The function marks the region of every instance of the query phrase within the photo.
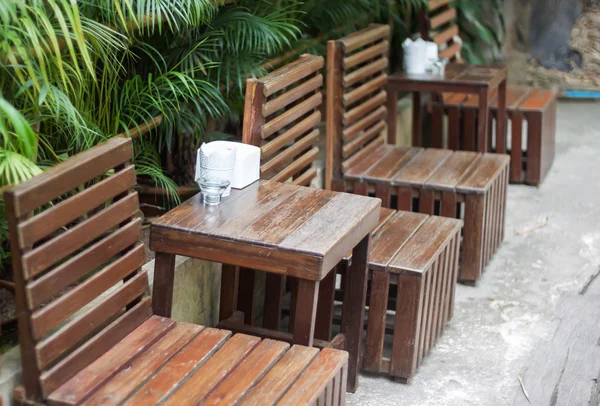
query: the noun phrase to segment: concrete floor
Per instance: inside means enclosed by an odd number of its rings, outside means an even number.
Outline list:
[[[348,396],[349,405],[510,405],[516,397],[522,395],[518,377],[526,368],[533,352],[539,343],[550,338],[556,326],[554,310],[561,295],[577,294],[600,272],[600,103],[570,103],[559,104],[556,157],[553,167],[546,180],[539,188],[523,186],[509,186],[505,240],[476,288],[459,285],[454,318],[409,385],[398,384],[385,377],[361,375],[358,393]],[[600,277],[592,283],[600,284]]]

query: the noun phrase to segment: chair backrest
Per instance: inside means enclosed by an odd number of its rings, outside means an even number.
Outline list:
[[[144,245],[140,242],[141,230],[138,196],[132,189],[136,182],[135,169],[130,162],[132,155],[132,141],[125,138],[115,138],[79,154],[35,177],[6,191],[5,196],[14,274],[25,393],[28,399],[43,399],[96,359],[151,316],[150,297],[142,298],[148,290],[148,276],[140,270],[145,260]],[[108,291],[108,295],[87,307],[93,300]]]
[[[247,84],[245,102],[243,132],[243,142],[261,147],[261,178],[284,182],[290,180],[295,184],[306,186],[316,177],[317,172],[313,165],[318,156],[319,149],[316,145],[320,134],[318,127],[321,121],[320,107],[322,102],[321,90],[323,79],[320,70],[325,63],[322,57],[307,54],[277,70],[258,79],[248,79]]]
[[[327,119],[326,188],[331,189],[334,180],[341,179],[344,171],[352,165],[361,160],[385,142],[387,108],[385,107],[387,100],[386,92],[390,27],[386,25],[373,25],[341,39],[328,41],[327,70]]]
[[[460,62],[462,61],[461,55],[462,43],[456,40],[460,35],[458,26],[456,22],[457,12],[453,5],[453,0],[429,0],[428,5],[428,9],[423,9],[419,15],[419,25],[422,38],[428,41],[434,41],[438,46],[440,58],[447,58],[451,61]]]

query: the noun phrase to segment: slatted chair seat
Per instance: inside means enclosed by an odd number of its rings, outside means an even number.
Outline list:
[[[557,95],[555,91],[522,86],[507,86],[507,101],[508,119],[511,124],[511,130],[507,137],[508,145],[497,145],[497,139],[490,124],[488,151],[483,151],[477,143],[475,135],[477,124],[478,97],[464,94],[443,94],[443,104],[432,108],[432,122],[443,123],[442,113],[448,116],[448,145],[449,149],[488,152],[509,153],[512,160],[510,174],[510,182],[537,185],[542,182],[553,164],[555,144]],[[439,46],[439,56],[457,62],[462,62],[460,33],[456,21],[457,13],[451,0],[429,0],[427,9],[420,12],[419,23],[421,36],[426,40],[434,41]],[[496,119],[497,111],[497,100],[490,105],[490,120]],[[443,146],[433,144],[429,145],[438,148]]]
[[[131,163],[133,149],[131,139],[114,138],[80,154],[28,181],[7,190],[5,196],[15,279],[24,385],[15,391],[17,404],[86,405],[220,404],[253,405],[344,404],[348,369],[348,353],[328,348],[321,350],[288,344],[175,321],[153,315],[147,273],[142,267],[145,257],[141,236],[138,196],[132,189],[135,184],[135,169]]]
[[[464,219],[464,235],[459,280],[473,284],[480,279],[482,272],[503,239],[504,229],[504,218],[508,173],[509,157],[501,154],[482,154],[473,152],[415,148],[383,145],[361,163],[349,168],[344,177],[346,190],[362,194],[372,194],[381,198],[384,206],[398,209],[454,218]],[[464,206],[457,209],[457,205]]]
[[[363,359],[364,369],[370,372],[389,374],[402,383],[408,382],[443,331],[447,322],[452,318],[456,283],[462,221],[410,212],[398,212],[388,209],[381,209],[380,225],[372,234],[369,269],[371,282],[370,286],[369,313],[365,351]],[[386,336],[390,337],[393,344],[389,355],[384,352],[384,343]],[[389,325],[387,314],[391,309],[393,322]],[[352,257],[347,255],[345,266],[350,263]]]
[[[494,152],[507,153],[511,156],[510,177],[510,183],[525,183],[531,185],[537,185],[543,181],[551,167],[554,157],[556,113],[556,93],[550,90],[525,87],[509,86],[507,93],[507,110],[509,122],[511,123],[509,135],[506,139],[506,145],[500,145],[490,124],[489,144]],[[475,133],[477,122],[478,96],[455,94],[444,94],[442,109],[432,109],[432,114],[446,114],[448,118],[448,144],[451,149],[474,151],[480,150],[476,140]],[[496,119],[497,113],[497,99],[491,103],[491,119]],[[434,117],[433,121],[442,122],[442,117]]]

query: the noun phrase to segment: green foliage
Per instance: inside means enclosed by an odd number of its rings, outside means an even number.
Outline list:
[[[504,2],[500,0],[490,0],[486,1],[474,0],[455,0],[455,5],[458,15],[458,24],[460,28],[463,45],[464,58],[470,63],[481,64],[494,61],[500,59],[502,55],[502,48],[505,38],[505,27],[503,13]]]

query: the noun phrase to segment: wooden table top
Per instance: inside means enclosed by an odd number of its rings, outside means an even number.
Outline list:
[[[220,247],[230,247],[231,261],[224,262],[261,269],[260,264],[265,265],[265,257],[285,253],[287,262],[279,268],[294,267],[294,259],[289,259],[289,252],[303,258],[312,264],[305,269],[310,275],[305,275],[301,272],[298,276],[319,280],[367,235],[377,226],[381,203],[379,199],[261,180],[241,190],[232,189],[230,196],[218,206],[205,206],[199,193],[168,213],[153,221],[150,245],[154,250],[189,256],[191,248],[197,248],[199,258],[216,261],[218,256],[210,257],[210,249],[206,249],[209,243],[220,242]],[[235,257],[243,254],[249,262],[256,259],[256,264],[236,262]],[[290,275],[295,273],[280,268],[267,270]],[[196,247],[185,249],[185,245],[201,244]],[[238,252],[234,247],[243,247],[243,253]],[[314,271],[315,264],[322,269]],[[254,252],[247,249],[254,247]]]
[[[507,78],[507,70],[506,66],[496,65],[476,65],[452,63],[447,65],[443,74],[424,73],[426,74],[412,74],[404,72],[400,72],[392,74],[388,77],[389,84],[414,83],[419,83],[474,86],[485,87],[497,87],[501,82]]]

